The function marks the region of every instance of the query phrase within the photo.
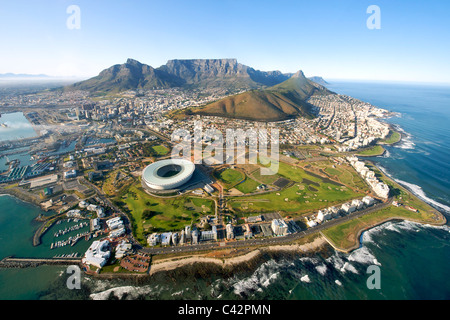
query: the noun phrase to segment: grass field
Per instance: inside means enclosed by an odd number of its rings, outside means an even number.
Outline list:
[[[168,154],[170,150],[166,147],[162,145],[155,145],[157,146],[152,146],[153,151],[159,156],[164,156]]]
[[[385,149],[380,145],[376,145],[372,147],[363,151],[360,152],[356,155],[363,156],[377,156],[382,155],[385,151]]]
[[[393,131],[383,142],[386,144],[391,144],[399,142],[401,139],[401,134],[395,131]]]
[[[432,218],[436,216],[428,211],[413,212],[402,207],[389,206],[389,207],[365,215],[359,218],[348,221],[323,231],[323,234],[336,246],[344,250],[350,249],[358,245],[358,235],[361,230],[367,229],[388,220],[393,217],[397,218],[426,223],[434,223],[437,221]]]
[[[245,194],[254,192],[258,186],[259,184],[259,183],[252,179],[248,178],[245,181],[235,186],[235,188]]]
[[[214,213],[214,201],[206,199],[200,199],[184,196],[173,198],[161,198],[153,197],[144,192],[139,184],[134,184],[128,190],[121,199],[129,214],[132,223],[134,236],[142,244],[146,245],[146,234],[154,232],[175,231],[179,231],[186,225],[197,222],[200,216],[205,214]],[[151,218],[144,219],[143,214],[146,209],[152,212]]]
[[[240,213],[242,213],[281,211],[293,215],[299,215],[333,205],[342,203],[348,200],[364,196],[364,193],[358,193],[346,187],[340,186],[333,182],[325,180],[318,176],[309,174],[301,168],[293,166],[280,162],[278,174],[296,183],[294,185],[278,192],[266,193],[268,194],[245,197],[237,197],[231,198],[231,205],[234,210]]]
[[[221,181],[225,188],[229,189],[244,179],[245,179],[245,174],[240,171],[233,169],[229,168],[217,173],[215,173],[216,178],[217,178]]]

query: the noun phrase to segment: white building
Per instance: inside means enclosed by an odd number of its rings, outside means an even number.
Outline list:
[[[106,216],[105,215],[103,207],[97,207],[97,209],[95,210],[97,214],[98,218],[102,218]]]
[[[115,256],[118,260],[119,259],[123,258],[126,254],[130,252],[132,248],[132,244],[127,242],[124,239],[122,242],[117,245],[116,250]]]
[[[172,234],[172,243],[173,245],[177,245],[178,243],[178,233],[176,232]]]
[[[83,200],[79,202],[79,207],[83,209],[86,208],[87,208],[88,204],[89,205],[86,201]]]
[[[185,230],[186,241],[189,241],[191,238],[191,226],[185,226],[184,232]]]
[[[100,268],[104,266],[108,260],[110,256],[109,246],[109,242],[108,240],[105,240],[101,241],[94,241],[88,249],[85,254],[85,256],[83,259],[83,263],[95,266],[96,267]]]
[[[170,245],[171,244],[172,234],[171,232],[166,232],[168,233],[162,233],[161,236],[161,244],[164,246]]]
[[[186,241],[185,231],[184,228],[181,232],[180,239],[180,245],[184,245]]]
[[[197,229],[193,229],[195,230],[192,230],[191,236],[192,240],[192,244],[198,244],[199,234],[198,230]]]
[[[372,197],[368,196],[364,197],[362,200],[365,204],[366,206],[370,206],[374,204],[375,202],[375,201]]]
[[[81,215],[81,211],[77,209],[75,209],[68,211],[66,214],[67,217],[73,217],[78,218],[82,217]]]
[[[91,219],[90,222],[90,227],[91,231],[95,231],[100,230],[101,226],[100,223],[100,219],[96,218],[95,219]]]
[[[271,224],[272,232],[273,230],[274,234],[279,236],[286,235],[288,232],[288,227],[285,221],[281,219],[274,219]]]
[[[350,213],[355,211],[356,210],[356,206],[354,206],[350,203],[344,203],[341,207],[342,210],[346,213]]]
[[[387,199],[389,195],[389,187],[384,183],[380,182],[376,184],[374,188],[373,188],[377,195],[382,198]]]
[[[234,237],[234,229],[232,225],[231,224],[227,224],[226,227],[226,233],[227,239],[233,239]]]
[[[89,211],[96,211],[98,208],[98,206],[93,204],[89,204],[86,209]]]
[[[123,226],[117,229],[112,230],[109,235],[110,238],[116,238],[121,236],[125,234],[125,229]]]
[[[66,172],[64,172],[64,178],[68,179],[75,178],[77,175],[77,171],[75,170],[70,170]]]
[[[215,240],[217,237],[217,233],[212,230],[210,231],[202,231],[200,235],[200,241],[206,241]]]
[[[152,233],[154,234],[149,235],[147,239],[147,243],[151,246],[155,246],[159,243],[161,242],[161,238],[159,234],[155,233]]]
[[[360,200],[358,199],[354,199],[351,204],[353,205],[351,206],[355,206],[357,210],[359,210],[363,208],[364,207],[364,203]]]
[[[333,218],[335,218],[339,216],[340,209],[336,208],[338,207],[332,206],[334,207],[330,207],[328,210],[331,214]]]
[[[327,221],[325,220],[330,220],[332,218],[332,214],[326,209],[322,209],[324,210],[319,210],[317,216],[317,220],[320,222]]]
[[[111,230],[118,229],[124,227],[123,222],[121,219],[121,217],[117,217],[110,219],[106,221],[106,225],[107,224],[109,229]]]
[[[307,223],[307,224],[309,227],[313,227],[317,226],[317,225],[316,221],[312,220],[309,220]]]

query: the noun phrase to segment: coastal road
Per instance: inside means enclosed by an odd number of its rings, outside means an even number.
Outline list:
[[[357,211],[345,216],[324,222],[324,223],[315,227],[299,232],[290,234],[286,236],[275,237],[273,238],[255,239],[238,241],[227,241],[225,246],[221,246],[219,242],[210,242],[194,245],[165,247],[161,248],[142,248],[141,250],[143,253],[156,255],[161,254],[201,251],[208,250],[220,250],[234,248],[239,248],[263,245],[275,245],[286,244],[312,234],[317,233],[326,229],[340,224],[344,222],[358,218],[362,216],[387,207],[392,203],[393,198],[389,198],[386,202],[379,203],[365,209]]]

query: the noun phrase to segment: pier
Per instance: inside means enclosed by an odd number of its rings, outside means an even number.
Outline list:
[[[77,258],[70,257],[66,258],[62,257],[63,258],[22,258],[8,257],[0,260],[0,268],[20,268],[35,267],[43,265],[81,265],[81,257]]]

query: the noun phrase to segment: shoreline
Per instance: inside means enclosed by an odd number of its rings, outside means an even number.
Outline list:
[[[308,242],[304,244],[276,245],[260,248],[256,248],[245,254],[235,257],[222,259],[200,256],[189,256],[176,259],[174,258],[163,259],[159,262],[153,263],[150,267],[149,275],[151,276],[159,272],[165,271],[169,271],[197,263],[204,263],[213,264],[222,268],[222,270],[232,269],[237,266],[244,264],[259,258],[265,253],[283,253],[287,252],[294,253],[308,253],[316,251],[326,244],[328,242],[322,237],[320,236],[315,238],[312,242]]]
[[[362,246],[362,236],[365,232],[369,231],[374,228],[382,225],[388,222],[395,221],[407,221],[423,225],[436,226],[436,227],[446,225],[449,221],[444,213],[439,210],[436,206],[423,199],[420,195],[417,195],[414,191],[409,188],[398,182],[389,174],[383,170],[376,164],[372,161],[367,161],[372,165],[378,169],[385,177],[387,179],[396,184],[401,188],[405,190],[410,194],[428,206],[432,210],[436,217],[437,222],[426,222],[418,220],[413,218],[409,218],[394,216],[389,217],[377,222],[375,222],[358,230],[356,234],[356,243],[348,248],[342,248],[336,245],[321,232],[320,231],[321,236],[336,250],[348,254]]]
[[[444,216],[445,221],[442,223],[437,223],[423,222],[413,219],[407,219],[403,217],[397,217],[393,216],[395,217],[390,217],[383,220],[379,222],[374,223],[369,226],[365,227],[362,229],[358,230],[356,239],[356,244],[348,248],[341,248],[334,244],[333,242],[320,232],[322,237],[327,241],[327,243],[331,246],[337,251],[349,254],[353,251],[358,249],[362,247],[362,237],[365,232],[367,232],[376,227],[378,227],[389,222],[402,221],[406,221],[411,222],[422,225],[426,225],[438,227],[441,226],[446,225],[447,221]]]

